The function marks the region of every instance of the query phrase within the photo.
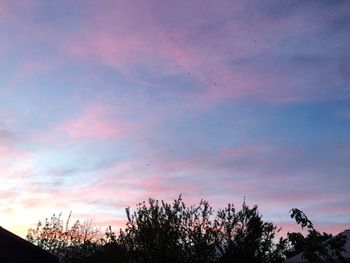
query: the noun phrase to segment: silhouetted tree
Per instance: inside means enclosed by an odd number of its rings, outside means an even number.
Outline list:
[[[289,257],[301,253],[303,253],[302,257],[306,259],[310,262],[345,262],[345,260],[341,253],[345,251],[344,246],[346,242],[346,237],[339,235],[334,237],[333,238],[331,234],[323,233],[322,234],[315,229],[312,223],[304,213],[300,210],[294,207],[291,211],[291,218],[295,219],[296,223],[300,225],[302,229],[306,228],[308,233],[306,236],[305,236],[298,232],[290,233],[287,234],[290,247],[286,252],[286,255]]]
[[[180,197],[171,204],[150,199],[148,203],[143,202],[138,205],[136,211],[131,214],[127,208],[127,215],[128,221],[126,229],[121,231],[119,241],[122,246],[134,256],[133,262],[260,262],[280,262],[283,258],[283,244],[274,244],[273,240],[278,230],[272,223],[264,222],[259,214],[256,206],[249,208],[244,201],[241,211],[236,211],[233,205],[229,204],[226,208],[217,212],[215,217],[212,210],[207,201],[202,200],[198,205],[187,207]]]
[[[128,221],[125,230],[121,230],[118,241],[129,253],[132,257],[132,262],[186,262],[190,258],[195,258],[196,250],[202,244],[199,243],[204,239],[202,229],[205,228],[206,219],[208,212],[207,205],[203,202],[197,207],[187,207],[180,197],[171,204],[149,198],[148,204],[145,202],[138,204],[135,212],[131,213],[129,207],[126,211]]]
[[[101,243],[97,248],[94,253],[87,257],[82,258],[80,262],[83,263],[125,263],[130,262],[130,256],[124,248],[118,244],[116,235],[109,226],[105,232],[105,236],[101,239]]]
[[[237,211],[231,203],[224,209],[218,211],[215,221],[215,227],[219,227],[219,249],[221,256],[220,262],[281,262],[283,259],[283,253],[285,246],[285,241],[281,238],[279,243],[274,243],[274,239],[279,231],[276,226],[269,222],[264,222],[258,212],[258,208],[256,205],[250,208],[243,201],[242,210]]]
[[[170,203],[153,199],[137,204],[135,211],[126,208],[127,222],[125,229],[121,229],[117,237],[109,226],[104,235],[89,221],[82,223],[76,221],[70,228],[69,223],[70,215],[64,224],[60,214],[37,224],[37,228],[29,230],[27,237],[29,241],[59,256],[64,262],[83,263],[150,263],[166,262],[173,263],[226,263],[230,262],[267,263],[280,263],[286,258],[302,252],[304,258],[311,262],[331,262],[344,260],[341,254],[344,250],[345,237],[322,234],[315,230],[312,223],[303,212],[295,208],[291,210],[291,216],[302,229],[306,228],[309,233],[305,236],[298,232],[294,233],[288,233],[288,237],[277,240],[276,236],[280,229],[270,222],[264,222],[257,206],[249,207],[244,200],[242,207],[237,211],[232,203],[215,212],[206,200],[202,200],[196,205],[186,206],[181,196]]]
[[[65,223],[61,218],[61,213],[57,216],[54,214],[50,219],[46,218],[43,222],[39,221],[35,229],[29,229],[27,236],[27,240],[36,245],[58,256],[63,262],[74,262],[78,261],[83,257],[87,257],[95,252],[99,240],[101,236],[100,230],[92,224],[92,221],[86,221],[82,223],[78,220],[74,222],[72,226],[69,225],[71,214],[68,217]]]

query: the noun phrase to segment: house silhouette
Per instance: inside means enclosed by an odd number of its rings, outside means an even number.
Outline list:
[[[46,263],[58,263],[59,259],[55,256],[48,252],[38,247],[16,235],[12,233],[1,227],[0,228],[0,263],[21,263],[25,262]]]

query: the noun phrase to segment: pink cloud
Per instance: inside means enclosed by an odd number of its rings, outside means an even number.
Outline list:
[[[142,23],[135,27],[132,15],[122,13],[118,14],[123,18],[123,26],[112,30],[108,27],[102,26],[107,23],[112,24],[121,22],[112,18],[118,16],[105,10],[104,16],[89,23],[89,32],[81,31],[79,38],[66,39],[62,44],[62,48],[74,56],[111,66],[132,80],[155,87],[165,88],[154,81],[150,81],[134,75],[134,70],[141,66],[145,66],[150,71],[156,74],[176,74],[180,77],[189,78],[188,73],[191,73],[190,79],[197,81],[201,88],[201,93],[194,96],[209,104],[219,102],[223,100],[252,96],[269,100],[279,100],[288,101],[301,99],[300,92],[291,91],[283,88],[291,79],[285,81],[276,74],[266,71],[258,71],[253,69],[243,70],[237,67],[233,70],[227,67],[227,56],[232,60],[236,60],[253,57],[272,49],[283,40],[284,34],[276,34],[276,31],[282,33],[283,26],[287,26],[291,30],[297,30],[303,27],[305,20],[299,17],[291,17],[287,19],[282,19],[277,23],[260,17],[258,27],[252,27],[234,22],[227,22],[217,31],[203,33],[207,36],[205,41],[199,43],[193,39],[190,31],[182,24],[175,28],[169,28],[161,24],[148,12],[150,7],[146,5],[144,13],[140,19]],[[272,41],[265,41],[264,36],[268,34],[273,31],[275,37]],[[195,28],[200,27],[200,22],[187,21]],[[258,44],[253,43],[254,39],[258,39]],[[131,8],[127,4],[124,8]]]
[[[162,83],[137,73],[140,68],[145,68],[156,76],[175,76],[189,81],[199,87],[199,91],[194,92],[191,97],[195,102],[210,105],[227,100],[250,97],[275,102],[288,102],[304,100],[310,98],[324,98],[329,95],[316,92],[305,87],[314,86],[314,80],[304,76],[296,77],[297,73],[291,68],[280,70],[277,64],[274,68],[255,67],[251,66],[244,69],[239,66],[242,61],[258,59],[263,54],[273,57],[286,55],[285,42],[303,37],[305,26],[311,22],[308,9],[285,16],[270,17],[264,13],[260,14],[251,10],[251,6],[242,1],[234,5],[230,2],[210,5],[204,8],[193,2],[187,4],[186,12],[182,12],[184,7],[181,3],[170,4],[152,3],[135,4],[126,2],[113,2],[107,1],[97,7],[90,3],[82,5],[79,19],[81,27],[72,34],[60,34],[48,26],[36,22],[28,16],[33,7],[29,4],[30,8],[20,5],[20,15],[16,15],[15,8],[2,4],[1,12],[10,14],[19,30],[64,52],[66,59],[73,58],[108,65],[129,79],[149,87],[157,87],[168,92]],[[330,21],[326,19],[319,19],[319,27],[311,28],[309,34],[317,34],[320,29]],[[343,16],[345,11],[339,8],[331,11],[333,16]],[[317,16],[327,17],[327,9],[318,11]],[[172,96],[183,96],[181,89],[173,91]],[[177,11],[180,17],[174,26],[173,16]],[[250,14],[239,21],[233,19],[234,15],[241,18],[242,14]],[[222,17],[222,21],[215,18],[219,13]],[[155,12],[160,8],[163,12]],[[294,46],[290,46],[292,54]]]
[[[145,158],[147,160],[136,160],[118,163],[99,174],[98,178],[103,178],[103,180],[98,179],[90,185],[86,187],[86,195],[79,191],[78,199],[82,196],[89,196],[98,203],[106,198],[110,200],[118,199],[117,203],[132,204],[140,201],[146,199],[151,196],[159,198],[173,198],[181,193],[185,194],[190,199],[197,198],[202,198],[204,193],[211,194],[216,191],[212,189],[212,178],[201,179],[201,174],[206,175],[211,169],[215,169],[228,159],[232,158],[236,159],[246,158],[250,155],[258,153],[262,151],[266,151],[266,147],[253,146],[248,147],[240,147],[222,150],[222,153],[192,158],[177,158],[173,156],[160,155],[149,156]],[[232,185],[232,178],[223,177],[222,172],[227,173],[223,170],[220,172],[216,171],[216,176],[220,176],[221,180],[226,178],[227,182],[222,189],[225,193],[230,192],[234,189],[240,189],[240,193],[246,191],[251,190],[252,184],[243,180],[235,180]],[[193,176],[187,176],[184,174],[193,174]],[[257,190],[255,185],[253,191]]]
[[[33,25],[31,20],[30,22],[30,16],[28,16],[32,10],[33,6],[33,1],[31,0],[27,0],[29,1],[21,1],[17,2],[11,1],[2,1],[0,4],[0,20],[2,20],[3,18],[4,23],[14,26],[15,30],[17,30],[28,33],[31,31],[32,32],[36,31],[36,29],[29,27]]]
[[[109,114],[107,107],[99,104],[95,104],[89,106],[83,110],[81,114],[77,118],[69,120],[61,124],[59,124],[56,130],[63,133],[67,134],[70,138],[74,140],[86,138],[105,139],[110,139],[122,136],[130,129],[130,125],[126,123],[120,123],[112,120]]]
[[[279,226],[283,226],[282,235],[289,231],[300,231],[293,223],[284,223],[289,218],[288,210],[304,203],[305,198],[316,201],[309,204],[313,205],[305,212],[309,212],[311,219],[315,211],[312,207],[318,202],[323,202],[324,193],[309,192],[305,188],[294,191],[285,189],[296,189],[295,182],[282,182],[279,191],[272,191],[263,187],[257,177],[254,181],[248,179],[232,177],[221,178],[221,193],[216,192],[212,197],[210,191],[214,186],[209,178],[191,177],[176,177],[176,171],[170,170],[155,173],[151,166],[148,171],[144,161],[130,161],[120,162],[96,175],[95,180],[89,181],[85,184],[75,185],[65,189],[65,199],[60,198],[63,192],[57,191],[50,191],[41,195],[32,195],[28,198],[22,197],[17,203],[30,211],[45,210],[45,204],[50,203],[50,214],[60,209],[73,210],[74,215],[78,218],[83,219],[93,218],[96,224],[105,226],[111,225],[116,229],[124,226],[125,220],[124,208],[130,206],[134,208],[137,203],[151,197],[171,201],[182,192],[186,204],[196,203],[203,197],[207,199],[214,208],[221,208],[229,202],[233,202],[239,208],[243,199],[244,193],[253,193],[246,197],[249,205],[257,203],[263,215],[271,211],[280,213],[284,211],[285,215],[279,218],[273,217],[273,222]],[[344,224],[333,224],[319,223],[321,230],[337,232],[343,230]],[[248,150],[241,150],[242,157],[246,156]],[[232,152],[237,156],[239,150],[230,151],[229,157]],[[26,185],[27,190],[35,186]],[[263,219],[271,221],[266,215]],[[95,211],[93,216],[90,211]],[[152,162],[150,166],[156,165]],[[282,223],[278,223],[281,218]]]
[[[0,130],[0,170],[2,173],[1,177],[2,176],[6,176],[6,172],[3,171],[7,170],[11,169],[9,168],[15,166],[19,167],[22,165],[17,165],[21,162],[23,164],[28,160],[29,160],[31,155],[30,152],[21,149],[18,144],[19,139],[16,136],[16,135],[9,131],[5,130]],[[6,120],[5,118],[5,122],[6,124]],[[0,114],[1,116],[1,111]]]
[[[52,70],[56,68],[62,64],[62,61],[58,60],[41,59],[35,58],[37,59],[28,59],[22,62],[22,63],[19,68],[20,70],[21,71],[28,75],[30,75],[38,73],[44,73]]]
[[[9,161],[14,162],[12,161],[22,159],[29,156],[29,153],[9,146],[5,144],[2,144],[0,140],[0,152],[1,158],[0,163],[2,163],[5,161]]]
[[[302,85],[294,71],[280,71],[276,68],[252,67],[240,67],[238,63],[257,58],[262,54],[275,55],[276,48],[293,38],[306,26],[308,16],[298,15],[273,21],[263,17],[250,16],[242,22],[223,20],[208,25],[203,22],[223,11],[216,8],[189,8],[183,11],[195,10],[193,14],[181,17],[174,27],[165,17],[174,11],[171,7],[161,17],[145,3],[128,9],[127,1],[119,6],[101,4],[104,12],[95,12],[98,7],[87,4],[81,10],[79,21],[82,27],[73,34],[63,34],[47,26],[31,21],[29,14],[26,7],[21,7],[18,14],[0,2],[0,13],[21,32],[19,39],[30,37],[35,42],[47,42],[51,48],[58,48],[63,61],[71,59],[78,63],[85,62],[107,65],[141,86],[156,88],[165,93],[180,97],[188,86],[195,84],[199,88],[189,94],[191,106],[195,103],[207,105],[217,104],[223,101],[249,97],[270,101],[285,102],[296,101],[315,96],[312,91],[303,90],[314,85]],[[297,203],[302,204],[305,198],[324,201],[325,197],[316,192],[320,183],[313,184],[313,192],[304,185],[304,178],[293,178],[295,167],[288,167],[288,163],[293,162],[298,153],[288,149],[288,154],[265,146],[250,145],[223,149],[207,153],[200,153],[193,156],[179,156],[166,151],[153,154],[147,153],[148,161],[138,160],[117,164],[107,172],[96,175],[97,181],[87,187],[81,186],[68,190],[65,202],[60,197],[61,193],[48,194],[46,200],[56,204],[83,203],[96,207],[100,205],[110,205],[118,209],[150,197],[169,198],[184,191],[189,199],[196,197],[219,196],[216,200],[225,201],[228,196],[241,198],[245,193],[250,193],[256,201],[269,204],[268,208],[284,209],[286,204]],[[54,126],[48,133],[51,140],[65,140],[67,136],[71,140],[91,139],[106,140],[119,138],[128,134],[132,125],[122,120],[112,107],[104,104],[92,104],[85,108],[76,116],[69,116],[67,120]],[[1,173],[6,167],[6,177],[17,173],[19,179],[25,175],[17,171],[21,165],[10,166],[7,161],[14,159],[22,161],[27,153],[7,143],[1,143],[8,138],[0,135],[0,155]],[[43,60],[34,61],[28,60],[18,66],[18,74],[8,80],[6,85],[11,87],[29,75],[45,72],[58,66],[60,62]],[[141,68],[145,68],[156,76],[170,76],[189,81],[180,89],[175,89],[170,93],[164,83],[136,73]],[[39,209],[41,198],[23,200],[23,206]],[[348,212],[344,206],[331,209],[333,213]],[[36,185],[24,184],[29,191],[34,191]],[[291,174],[284,175],[280,165]],[[286,88],[290,82],[296,84],[290,89]],[[226,5],[227,9],[232,16],[233,9]],[[218,180],[224,182],[214,188]],[[202,30],[211,26],[215,30]],[[342,72],[349,68],[345,65]],[[278,167],[275,172],[271,167]],[[328,212],[320,209],[319,213]],[[278,52],[286,52],[283,48]],[[167,104],[163,109],[169,109]]]

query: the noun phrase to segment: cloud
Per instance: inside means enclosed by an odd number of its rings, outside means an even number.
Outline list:
[[[281,218],[291,206],[305,206],[320,217],[324,216],[340,225],[349,212],[346,208],[349,168],[348,144],[338,138],[348,127],[325,129],[310,128],[309,120],[300,122],[283,108],[284,104],[297,108],[304,103],[311,107],[324,107],[307,102],[343,100],[349,99],[348,78],[349,37],[347,33],[349,9],[343,1],[330,4],[310,2],[282,4],[276,1],[265,4],[243,1],[198,4],[198,1],[175,2],[149,1],[135,4],[129,1],[104,1],[98,4],[82,1],[53,3],[26,1],[26,3],[0,2],[0,20],[5,33],[0,36],[2,50],[0,67],[7,70],[2,80],[1,103],[16,111],[17,116],[5,116],[0,109],[0,178],[7,181],[0,188],[5,194],[12,192],[0,208],[8,212],[8,220],[21,217],[20,212],[9,211],[7,202],[13,202],[34,220],[47,216],[59,209],[71,209],[84,216],[95,210],[97,222],[120,222],[123,208],[151,197],[172,200],[182,193],[190,203],[206,197],[216,208],[227,202],[241,202],[244,196],[267,212],[274,211]],[[336,109],[345,124],[348,117],[347,109]],[[331,126],[324,117],[314,113],[312,117],[325,123],[322,127]],[[282,114],[288,120],[274,123],[276,114]],[[332,215],[322,208],[322,202],[332,207]],[[290,122],[294,124],[280,130],[278,126]],[[264,127],[259,126],[268,118],[274,119]],[[252,103],[256,112],[246,114]],[[294,111],[303,112],[310,108],[305,107]]]
[[[306,11],[295,7],[283,17],[263,8],[266,13],[249,12],[251,5],[241,3],[231,10],[240,20],[232,19],[232,13],[225,12],[227,4],[216,5],[209,8],[186,12],[174,27],[170,27],[173,11],[164,5],[157,6],[170,16],[165,16],[152,13],[153,4],[141,4],[143,11],[142,16],[138,17],[140,7],[136,7],[131,4],[111,4],[109,12],[106,5],[102,6],[104,16],[94,18],[85,24],[89,31],[81,30],[78,38],[70,36],[62,42],[62,49],[75,57],[96,63],[108,65],[129,79],[150,87],[159,87],[165,94],[168,90],[159,80],[173,75],[177,80],[190,79],[199,88],[193,91],[192,99],[210,104],[242,98],[252,98],[266,101],[281,102],[292,102],[313,99],[326,99],[333,95],[328,92],[330,86],[337,90],[343,89],[340,79],[335,79],[334,70],[338,70],[334,65],[322,60],[327,53],[334,52],[336,47],[325,39],[326,49],[309,51],[314,43],[312,38],[318,39],[324,35],[323,28],[345,15],[342,6],[336,6],[324,16],[325,11],[319,6],[306,6]],[[327,17],[326,21],[320,20],[320,24],[305,30],[310,22],[310,10],[316,18]],[[180,97],[184,89],[177,89],[171,95]],[[304,59],[298,59],[297,54],[307,54]],[[180,4],[174,4],[174,10],[182,8]],[[139,73],[147,69],[147,75]],[[220,13],[222,17],[218,18],[215,13]],[[92,10],[88,8],[84,16]],[[344,90],[343,96],[349,95]],[[125,12],[121,10],[129,10],[132,12]],[[291,64],[291,59],[296,62]]]
[[[20,160],[24,161],[29,158],[30,154],[28,151],[23,150],[19,147],[19,143],[20,139],[18,138],[17,134],[11,131],[7,130],[0,130],[0,171],[4,172],[5,171],[9,169],[12,165],[17,163]],[[2,175],[6,177],[6,173]]]
[[[267,102],[290,103],[308,100],[325,100],[349,97],[349,92],[343,80],[347,69],[348,49],[338,49],[339,41],[330,40],[342,38],[346,44],[350,39],[343,36],[344,31],[333,28],[347,17],[346,4],[335,4],[325,8],[323,4],[307,3],[298,5],[290,4],[290,8],[275,2],[267,5],[255,4],[253,9],[251,3],[240,1],[234,4],[228,1],[217,4],[208,3],[201,8],[197,2],[164,4],[157,1],[138,4],[122,2],[115,3],[108,1],[97,7],[90,3],[78,3],[70,5],[71,16],[64,16],[59,12],[65,4],[57,4],[51,23],[42,23],[48,13],[52,12],[52,6],[45,4],[30,4],[26,7],[21,6],[14,13],[14,7],[6,5],[2,9],[12,17],[14,26],[26,35],[31,34],[33,41],[26,39],[29,44],[36,41],[60,54],[64,62],[72,61],[109,67],[141,87],[157,88],[160,93],[176,98],[186,97],[197,104],[215,105],[232,100],[245,99],[261,100]],[[61,30],[61,25],[66,20],[73,20],[69,30]],[[169,78],[175,80],[181,87],[169,89]],[[28,19],[30,12],[37,14],[38,19]],[[322,41],[322,49],[316,41]]]
[[[110,116],[111,112],[109,112],[107,107],[103,105],[99,104],[94,104],[86,107],[77,118],[73,118],[69,120],[57,125],[55,129],[56,131],[67,135],[71,140],[77,140],[86,138],[95,139],[100,139],[104,140],[109,139],[118,138],[126,134],[126,132],[130,130],[131,126],[127,123],[119,122],[115,120]]]

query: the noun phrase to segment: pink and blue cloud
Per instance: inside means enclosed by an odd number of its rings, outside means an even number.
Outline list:
[[[182,193],[187,202],[195,202],[202,198],[208,199],[216,209],[230,202],[240,203],[243,199],[259,205],[265,218],[285,227],[286,231],[293,228],[287,212],[294,206],[305,210],[321,229],[335,233],[349,227],[350,147],[350,3],[346,1],[206,1],[102,1],[5,1],[0,1],[0,179],[0,224],[22,235],[38,220],[53,213],[73,211],[76,217],[92,217],[97,224],[121,227],[125,221],[124,209],[150,197],[172,200]]]

